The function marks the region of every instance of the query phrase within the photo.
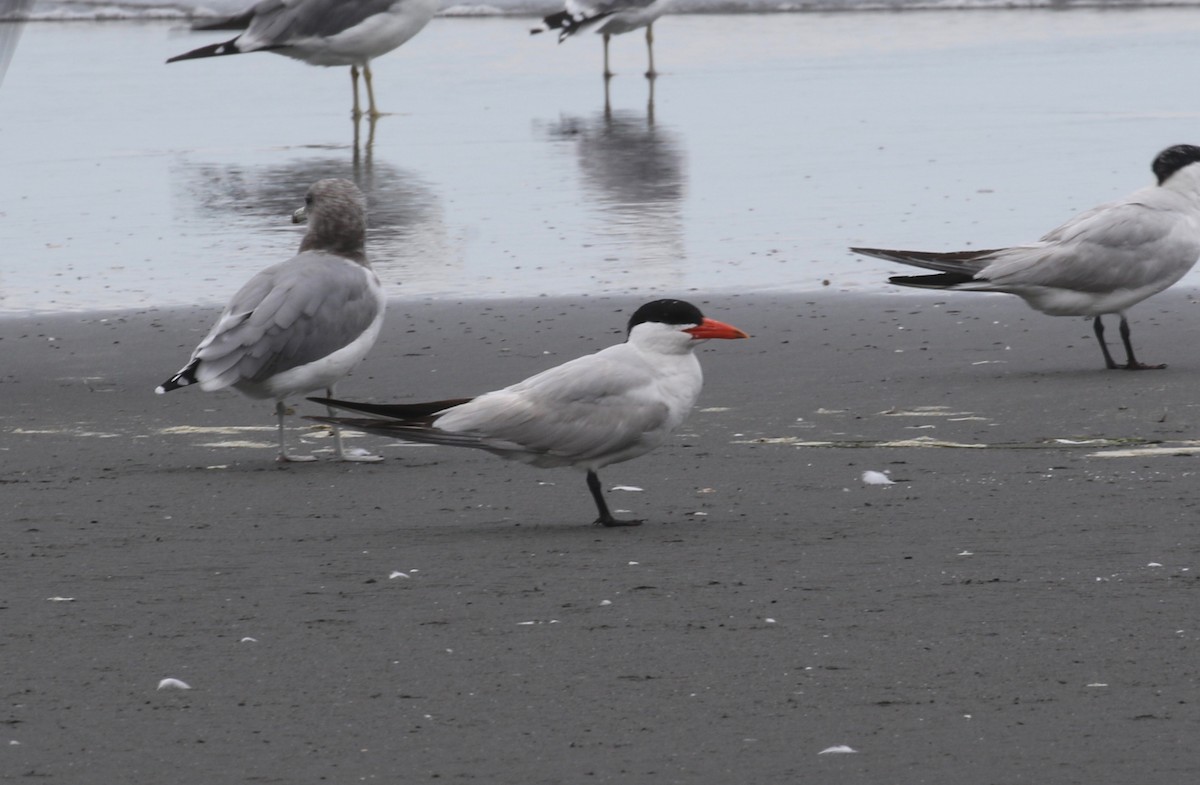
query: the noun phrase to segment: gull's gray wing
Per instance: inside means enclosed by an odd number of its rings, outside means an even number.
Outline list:
[[[369,17],[385,12],[399,0],[263,0],[255,9],[255,16],[246,33],[247,37],[261,43],[266,48],[303,38],[332,36],[359,24]]]
[[[242,382],[259,382],[281,372],[318,360],[351,343],[375,321],[383,307],[374,273],[360,265],[329,253],[310,251],[261,271],[237,292],[206,339],[200,345],[192,357],[201,361],[195,375],[203,390],[219,389]]]
[[[576,14],[580,14],[592,17],[611,14],[626,10],[647,8],[657,0],[567,0],[565,6],[567,11]]]

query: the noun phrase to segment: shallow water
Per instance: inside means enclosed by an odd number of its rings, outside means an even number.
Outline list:
[[[806,14],[669,17],[656,26],[659,79],[651,86],[642,76],[645,48],[638,33],[613,39],[615,69],[607,113],[597,40],[555,41],[527,35],[527,18],[438,18],[417,38],[375,64],[381,107],[398,113],[362,127],[355,146],[346,69],[317,69],[268,53],[164,65],[165,58],[217,38],[187,31],[182,22],[34,23],[27,25],[0,92],[0,311],[15,313],[223,302],[254,270],[292,255],[302,232],[287,220],[311,182],[325,176],[352,176],[365,188],[371,207],[370,253],[392,296],[506,296],[820,288],[881,291],[891,266],[846,252],[855,243],[949,249],[1032,239],[1077,211],[1150,182],[1149,161],[1165,145],[1199,139],[1197,93],[1169,74],[1191,73],[1198,17],[1186,8],[1126,11]]]

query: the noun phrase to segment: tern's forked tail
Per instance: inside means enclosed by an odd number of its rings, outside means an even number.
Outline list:
[[[346,418],[338,417],[306,416],[305,419],[360,431],[370,434],[420,443],[448,446],[467,447],[479,449],[491,449],[480,436],[472,434],[460,434],[440,430],[426,422],[415,420],[408,421],[373,418]]]
[[[334,408],[342,409],[380,416],[393,420],[415,424],[429,422],[433,416],[455,406],[469,402],[472,398],[449,399],[437,401],[406,404],[378,404],[354,402],[321,397],[311,397],[307,400]]]
[[[888,282],[892,284],[916,288],[933,289],[944,289],[953,288],[977,281],[974,277],[968,274],[960,273],[940,273],[931,275],[907,276],[895,276],[889,277]]]

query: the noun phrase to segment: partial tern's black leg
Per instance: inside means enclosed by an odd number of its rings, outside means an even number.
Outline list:
[[[595,523],[608,527],[625,526],[635,526],[643,524],[643,520],[623,520],[614,518],[610,512],[603,496],[601,484],[597,474],[591,470],[587,471],[587,484],[599,511],[599,516]]]
[[[1131,331],[1125,315],[1121,314],[1120,326],[1119,330],[1125,349],[1127,357],[1127,364],[1123,367],[1128,370],[1166,369],[1167,364],[1150,365],[1142,364],[1135,359],[1130,337]]]
[[[1107,369],[1117,369],[1121,367],[1116,364],[1111,355],[1104,339],[1104,327],[1102,322],[1102,318],[1099,314],[1093,317],[1094,333],[1102,351],[1105,359]]]

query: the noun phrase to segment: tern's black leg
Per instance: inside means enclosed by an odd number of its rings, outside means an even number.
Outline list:
[[[1104,327],[1102,322],[1102,318],[1099,314],[1093,317],[1094,333],[1102,351],[1105,359],[1107,369],[1116,369],[1120,368],[1113,359],[1106,344],[1104,337]]]
[[[1167,364],[1150,365],[1142,364],[1135,359],[1130,337],[1131,331],[1126,318],[1123,313],[1121,316],[1119,330],[1125,349],[1127,357],[1127,364],[1123,367],[1128,370],[1165,369]]]
[[[597,474],[591,470],[587,471],[587,484],[599,511],[599,516],[595,523],[608,527],[623,526],[634,526],[642,524],[643,520],[623,520],[614,518],[610,512],[603,496],[601,484]]]

